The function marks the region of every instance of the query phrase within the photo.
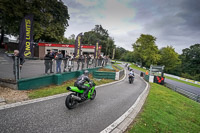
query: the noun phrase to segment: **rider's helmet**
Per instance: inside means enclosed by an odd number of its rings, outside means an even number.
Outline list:
[[[89,75],[89,71],[87,70],[85,70],[84,73],[84,75],[88,76]]]

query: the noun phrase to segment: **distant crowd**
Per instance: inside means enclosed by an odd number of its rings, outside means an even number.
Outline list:
[[[61,73],[62,69],[61,70],[61,65],[63,62],[63,72],[72,71],[72,69],[76,69],[74,67],[74,63],[77,63],[77,67],[76,70],[80,70],[79,69],[83,70],[85,68],[90,68],[98,66],[103,66],[107,65],[109,58],[109,56],[103,55],[105,56],[99,55],[97,59],[94,59],[94,55],[92,54],[83,54],[77,58],[74,57],[74,53],[73,56],[70,56],[68,52],[66,50],[66,54],[63,54],[61,51],[55,52],[51,50],[46,54],[44,55],[45,73],[46,75],[49,71],[50,73],[54,73],[53,70],[53,63],[55,63],[56,67],[56,73]]]

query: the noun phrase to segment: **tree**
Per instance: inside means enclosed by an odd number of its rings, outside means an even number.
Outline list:
[[[99,42],[99,43],[102,47],[101,51],[105,54],[109,54],[110,53],[110,49],[113,48],[114,44],[114,40],[110,37],[109,38],[108,30],[104,29],[101,25],[95,25],[95,28],[90,31],[84,33],[83,40],[83,42],[81,43],[91,45],[95,45],[98,40]]]
[[[164,47],[159,50],[159,54],[161,55],[161,58],[159,62],[159,65],[165,65],[165,71],[168,72],[172,71],[173,70],[179,65],[180,65],[181,61],[180,61],[178,53],[177,54],[172,46],[166,46],[168,47]]]
[[[125,52],[127,53],[124,53],[120,59],[121,60],[125,61],[132,62],[134,61],[133,52],[129,51]]]
[[[63,38],[65,30],[68,25],[69,16],[68,11],[68,9],[61,0],[60,1],[56,0],[9,0],[5,0],[1,2],[0,6],[1,14],[0,18],[3,18],[0,22],[1,32],[4,30],[5,34],[14,35],[14,36],[19,35],[19,28],[21,21],[25,15],[29,14],[33,14],[34,16],[34,41],[39,41],[40,39],[44,41],[51,42],[58,42],[63,41],[64,38]]]
[[[158,53],[158,48],[155,43],[156,39],[156,38],[151,35],[149,35],[141,34],[140,36],[134,44],[132,44],[133,48],[133,55],[136,60],[137,61],[141,63],[145,66],[148,67],[152,64],[157,64],[160,59],[160,55]]]
[[[193,76],[199,75],[198,80],[200,80],[200,44],[197,44],[190,46],[190,48],[186,48],[181,51],[183,52],[180,57],[182,61],[182,68],[184,73],[187,73]]]
[[[115,59],[119,59],[122,58],[125,53],[128,52],[127,50],[122,47],[116,47],[116,53],[115,51],[116,55],[115,53]]]
[[[114,43],[114,39],[110,37],[107,38],[106,46],[106,50],[105,55],[109,55],[112,56],[113,54],[113,49],[115,49],[116,45]],[[116,53],[116,52],[115,51],[115,53]]]

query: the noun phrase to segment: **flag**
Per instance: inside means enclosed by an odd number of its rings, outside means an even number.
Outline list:
[[[94,53],[94,58],[97,59],[98,58],[99,50],[99,41],[97,41],[95,46]]]
[[[19,44],[19,56],[22,57],[29,57],[33,56],[33,44],[32,46],[33,40],[33,15],[29,15],[31,14],[27,15],[22,19],[20,27],[20,31]]]
[[[81,43],[82,33],[78,34],[78,36],[76,38],[75,44],[74,55],[75,58],[79,58],[81,54]]]

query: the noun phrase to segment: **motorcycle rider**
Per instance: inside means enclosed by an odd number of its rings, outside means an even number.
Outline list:
[[[133,69],[130,69],[130,73],[128,74],[130,78],[131,75],[134,79],[134,73]]]
[[[78,78],[74,84],[74,86],[75,86],[82,90],[82,89],[85,90],[83,94],[81,95],[81,99],[86,99],[87,97],[87,95],[90,89],[90,87],[84,85],[86,81],[87,82],[90,83],[91,80],[89,79],[88,74],[89,76],[89,71],[87,70],[85,70],[83,74],[80,76]]]

